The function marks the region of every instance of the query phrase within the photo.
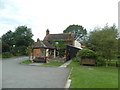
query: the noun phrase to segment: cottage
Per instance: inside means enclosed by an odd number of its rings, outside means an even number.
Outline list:
[[[46,62],[46,57],[50,56],[49,55],[48,52],[49,54],[49,49],[52,50],[56,51],[54,50],[57,49],[46,41],[44,41],[44,42],[39,40],[39,39],[38,37],[37,42],[34,42],[31,47],[32,47],[31,58],[32,59],[36,61],[38,61]],[[54,55],[55,57],[55,54]],[[40,59],[41,60],[39,60],[39,59]]]
[[[74,43],[74,35],[71,33],[67,34],[69,33],[65,34],[50,34],[50,32],[47,28],[46,33],[46,35],[43,41],[47,41],[51,44],[53,44],[54,41],[56,44],[59,44],[60,41],[64,42],[66,44],[73,45]]]
[[[71,33],[54,34],[50,34],[50,32],[47,28],[46,32],[46,36],[45,36],[43,41],[40,41],[38,37],[37,42],[34,42],[31,47],[32,47],[31,57],[31,61],[33,59],[37,61],[37,60],[40,61],[40,60],[46,62],[46,58],[55,58],[57,56],[61,57],[65,56],[70,57],[66,55],[71,55],[72,57],[72,58],[76,56],[75,54],[77,53],[78,50],[82,49],[81,46],[81,44],[77,41],[74,39],[74,35]],[[69,51],[74,50],[73,52],[75,51],[76,53],[75,52],[73,56],[71,51],[70,53],[68,50],[68,46],[72,48],[75,48],[73,49],[72,49]]]
[[[50,32],[47,28],[46,33],[46,35],[43,41],[43,42],[47,42],[54,46],[55,48],[56,46],[56,56],[58,56],[63,57],[66,53],[66,45],[74,45],[74,35],[70,33],[68,34],[69,33],[65,34],[66,33],[58,34],[50,34]]]
[[[62,53],[63,55],[63,57],[66,52],[66,45],[74,45],[74,35],[70,33],[68,34],[50,34],[49,30],[47,28],[46,32],[46,35],[43,41],[41,41],[38,39],[37,38],[37,42],[34,42],[31,47],[32,47],[31,58],[32,59],[34,59],[40,61],[40,60],[38,59],[42,59],[41,61],[46,61],[46,58],[51,57],[55,58],[57,56],[61,56]]]

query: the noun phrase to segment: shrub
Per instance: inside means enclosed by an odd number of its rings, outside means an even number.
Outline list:
[[[9,58],[13,56],[10,52],[6,52],[2,53],[2,58]]]
[[[82,60],[78,57],[76,57],[72,59],[74,60],[72,61],[76,62],[80,62]]]
[[[85,49],[87,48],[83,49],[79,51],[78,50],[77,57],[84,58],[96,58],[96,53],[93,51],[89,49]]]
[[[97,56],[97,66],[101,66],[105,65],[105,59],[103,57],[99,56],[98,58]]]

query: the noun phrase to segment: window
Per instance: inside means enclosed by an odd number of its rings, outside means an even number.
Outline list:
[[[55,44],[59,44],[59,42],[55,42]]]

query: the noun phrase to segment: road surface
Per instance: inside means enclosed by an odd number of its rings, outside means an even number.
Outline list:
[[[23,60],[27,60],[29,58],[27,57],[15,57],[17,58],[3,59],[2,62],[2,88],[64,88],[67,78],[70,72],[70,68],[51,67],[39,66],[32,66],[20,64]]]

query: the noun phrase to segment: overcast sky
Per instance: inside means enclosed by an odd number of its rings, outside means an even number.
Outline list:
[[[1,36],[9,30],[15,31],[15,28],[21,25],[25,25],[32,29],[32,33],[34,34],[33,39],[36,41],[37,38],[40,38],[42,41],[46,33],[46,29],[49,29],[51,34],[58,33],[62,33],[69,25],[76,24],[81,25],[89,31],[94,29],[95,26],[104,27],[107,22],[109,26],[116,24],[117,27],[118,25],[118,1],[120,0],[0,0],[0,36]]]

